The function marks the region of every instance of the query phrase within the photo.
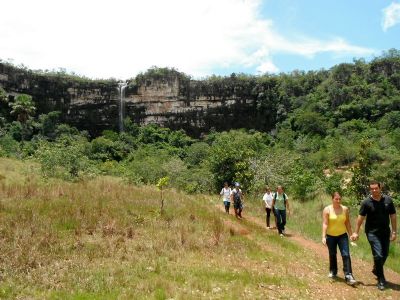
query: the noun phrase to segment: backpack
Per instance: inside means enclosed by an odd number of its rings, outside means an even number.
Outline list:
[[[233,192],[233,198],[235,203],[240,203],[241,201],[241,193],[238,189],[236,192]]]
[[[283,197],[285,206],[286,206],[286,202],[287,196],[284,192],[283,195]],[[277,198],[277,194],[279,193],[275,192],[273,196],[273,198],[276,202]]]

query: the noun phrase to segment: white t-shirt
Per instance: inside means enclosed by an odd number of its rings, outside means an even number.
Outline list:
[[[222,191],[221,189],[220,195],[223,195],[223,201],[231,202],[230,201],[231,188],[230,187],[226,188],[224,188],[226,187],[222,188]]]
[[[266,208],[272,208],[273,197],[273,193],[269,192],[271,193],[265,193],[263,197],[263,200],[265,203]]]

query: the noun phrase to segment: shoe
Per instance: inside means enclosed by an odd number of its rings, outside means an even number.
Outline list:
[[[267,226],[267,229],[271,229],[271,227],[269,226]]]
[[[284,234],[281,233],[280,236],[281,238],[284,237]]]
[[[345,276],[345,280],[348,285],[354,286],[357,282],[354,278],[352,274],[349,274]]]
[[[386,285],[385,281],[380,280],[377,285],[377,288],[381,291],[383,291],[385,288],[385,283]]]
[[[335,279],[337,278],[337,274],[331,271],[328,275],[328,278]]]

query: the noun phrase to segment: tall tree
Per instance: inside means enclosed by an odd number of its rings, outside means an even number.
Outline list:
[[[31,96],[29,95],[23,94],[19,94],[21,95],[18,95],[13,103],[10,103],[11,109],[12,107],[11,114],[13,115],[17,115],[17,120],[23,124],[25,124],[29,117],[33,115],[36,109],[36,108]]]

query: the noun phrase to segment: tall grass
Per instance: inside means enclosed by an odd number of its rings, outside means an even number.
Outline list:
[[[266,283],[283,287],[307,285],[288,273],[284,263],[274,268],[274,272],[265,271],[265,264],[259,262],[275,255],[267,252],[262,245],[265,241],[260,243],[230,232],[223,224],[230,216],[215,213],[214,203],[204,195],[190,196],[169,189],[165,194],[164,213],[159,212],[159,190],[149,186],[136,187],[111,177],[103,177],[92,180],[73,183],[56,180],[44,180],[39,176],[37,165],[0,158],[0,250],[0,297],[7,299],[13,298],[54,299],[165,299],[169,298],[186,299],[213,298],[265,298],[269,291],[259,287]]]

